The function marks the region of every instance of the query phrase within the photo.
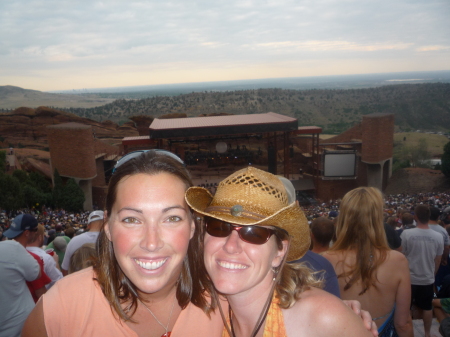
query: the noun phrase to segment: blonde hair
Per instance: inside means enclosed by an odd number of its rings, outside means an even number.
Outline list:
[[[37,235],[39,236],[44,235],[45,231],[45,228],[42,224],[38,224],[37,229]]]
[[[280,301],[279,306],[284,309],[289,309],[299,300],[302,292],[309,289],[311,286],[315,287],[322,288],[323,284],[323,279],[319,279],[317,276],[318,272],[313,272],[303,263],[283,263],[277,268],[275,268],[275,272],[280,274],[275,290]],[[276,233],[277,247],[280,251],[282,248],[282,240],[289,240],[289,234],[284,230],[274,226]]]
[[[343,277],[349,279],[343,290],[347,290],[361,279],[362,285],[362,290],[359,295],[363,294],[372,286],[376,287],[376,277],[375,273],[377,269],[386,259],[387,253],[390,249],[388,245],[383,223],[383,206],[384,206],[382,193],[378,189],[371,187],[359,187],[347,193],[342,200],[340,207],[340,211],[336,226],[337,240],[329,251],[339,251],[354,250],[356,253],[356,263],[351,267],[349,271],[341,273],[338,277]]]

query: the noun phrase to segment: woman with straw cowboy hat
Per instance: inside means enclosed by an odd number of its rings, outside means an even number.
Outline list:
[[[185,192],[192,184],[190,175],[181,159],[168,151],[153,150],[129,153],[117,163],[108,187],[105,222],[102,227],[97,244],[98,258],[94,266],[68,276],[57,282],[37,305],[27,320],[21,336],[136,336],[157,337],[220,336],[224,327],[218,311],[214,311],[216,303],[209,300],[212,286],[206,276],[203,261],[203,229],[185,202]]]
[[[273,174],[251,167],[236,172],[220,183],[213,197],[206,188],[192,187],[186,191],[186,202],[198,214],[203,216],[206,230],[204,245],[204,261],[210,278],[219,294],[225,296],[229,304],[229,310],[225,314],[219,305],[225,327],[222,336],[265,336],[327,336],[373,336],[364,326],[362,321],[339,299],[315,287],[321,285],[308,268],[297,264],[286,264],[286,262],[300,258],[309,249],[310,239],[308,223],[301,209],[295,201],[291,202],[282,181]],[[215,291],[212,296],[218,301]]]

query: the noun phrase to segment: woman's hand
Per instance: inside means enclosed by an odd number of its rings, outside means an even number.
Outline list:
[[[378,337],[378,330],[376,325],[373,321],[370,313],[367,311],[361,309],[361,305],[359,301],[355,300],[343,300],[344,303],[350,308],[351,308],[356,315],[360,316],[363,321],[365,327],[372,333],[374,337]]]

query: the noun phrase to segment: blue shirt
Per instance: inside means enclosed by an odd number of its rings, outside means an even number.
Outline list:
[[[338,279],[334,269],[331,263],[327,259],[322,256],[318,254],[308,250],[305,255],[301,258],[295,261],[291,261],[291,263],[296,263],[305,262],[305,265],[309,267],[312,270],[318,272],[318,276],[323,278],[324,282],[323,290],[324,290],[340,298],[340,292],[339,288]]]

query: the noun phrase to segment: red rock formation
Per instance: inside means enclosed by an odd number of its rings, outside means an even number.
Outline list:
[[[124,137],[137,136],[138,133],[132,122],[124,124],[121,128],[117,124],[110,121],[98,122],[87,118],[83,118],[71,113],[61,111],[46,107],[39,107],[35,109],[24,107],[20,107],[11,112],[5,113],[0,113],[0,136],[4,138],[6,143],[11,144],[16,147],[20,144],[25,147],[40,149],[48,147],[46,126],[71,122],[75,122],[87,125],[91,125],[97,138],[102,139],[114,139],[118,141]]]

